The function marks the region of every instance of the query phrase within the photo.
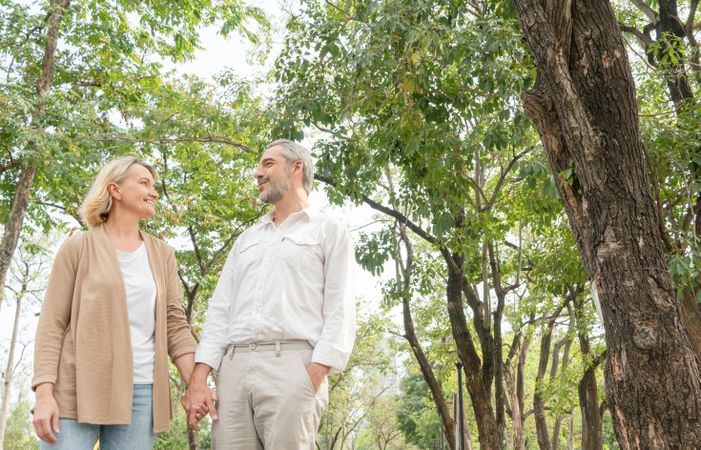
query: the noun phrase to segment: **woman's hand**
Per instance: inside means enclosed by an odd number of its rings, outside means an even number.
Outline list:
[[[188,424],[190,428],[196,431],[200,431],[199,422],[209,413],[212,420],[218,420],[215,404],[218,400],[216,393],[207,386],[206,383],[194,382],[188,387],[185,399],[184,404],[188,419]]]
[[[59,433],[59,409],[53,394],[53,383],[43,383],[38,385],[35,391],[36,395],[36,403],[33,412],[33,423],[37,436],[42,440],[52,444],[56,443],[57,439],[54,433]]]

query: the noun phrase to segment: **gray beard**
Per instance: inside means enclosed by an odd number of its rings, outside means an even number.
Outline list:
[[[290,180],[288,177],[287,179],[275,181],[270,180],[268,189],[261,192],[258,197],[260,201],[269,204],[273,204],[280,200],[283,196],[290,188]]]

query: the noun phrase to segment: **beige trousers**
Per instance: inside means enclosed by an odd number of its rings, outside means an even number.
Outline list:
[[[281,341],[279,345],[272,343],[230,346],[222,361],[217,380],[217,391],[219,398],[217,405],[218,419],[212,426],[212,448],[216,450],[261,450],[314,449],[316,435],[322,413],[328,403],[328,383],[326,379],[315,393],[306,369],[312,354],[312,348],[307,341]]]

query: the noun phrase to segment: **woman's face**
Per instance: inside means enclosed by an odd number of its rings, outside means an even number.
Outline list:
[[[151,173],[147,168],[139,164],[133,164],[128,168],[126,180],[119,184],[115,184],[110,190],[113,197],[113,205],[119,204],[118,208],[121,212],[130,213],[138,217],[139,220],[151,217],[155,214],[155,205],[159,194],[155,191],[155,182]]]

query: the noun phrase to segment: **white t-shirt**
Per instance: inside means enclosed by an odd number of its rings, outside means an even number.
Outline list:
[[[124,281],[130,326],[133,357],[134,375],[133,384],[153,384],[153,375],[155,356],[155,311],[156,287],[149,264],[148,256],[144,242],[134,252],[125,252],[117,250],[117,254]]]

